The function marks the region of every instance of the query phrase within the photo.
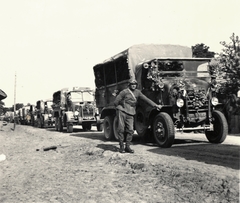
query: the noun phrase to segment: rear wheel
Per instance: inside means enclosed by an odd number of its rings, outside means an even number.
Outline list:
[[[155,140],[158,145],[159,146],[165,148],[171,147],[174,142],[175,136],[174,128],[174,124],[169,114],[162,112],[155,117],[152,128],[153,129],[153,133]]]
[[[55,130],[58,131],[58,118],[56,118],[55,121]]]
[[[148,126],[145,122],[145,116],[144,112],[145,113],[142,108],[138,108],[136,109],[135,122],[135,128],[139,136],[141,136],[143,140],[147,141],[151,136],[151,133],[149,133]]]
[[[228,131],[228,125],[225,117],[223,113],[217,110],[216,110],[212,112],[213,120],[213,131],[206,131],[205,134],[210,143],[222,143],[226,138]]]
[[[112,140],[114,136],[113,127],[113,117],[111,116],[106,116],[104,119],[103,127],[104,129],[104,136],[106,140]]]
[[[119,141],[118,132],[117,133],[118,121],[117,116],[115,116],[113,122],[113,132],[115,140]]]
[[[41,118],[37,118],[37,127],[40,128],[42,127],[41,122]]]
[[[58,131],[61,132],[63,131],[63,126],[61,117],[58,117]]]

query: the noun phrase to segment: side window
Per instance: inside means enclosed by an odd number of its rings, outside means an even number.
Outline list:
[[[94,67],[95,81],[96,87],[101,88],[99,87],[103,87],[105,84],[108,85],[115,84],[115,83],[130,79],[129,71],[128,67],[127,58],[126,56],[122,57],[121,57],[113,61],[108,62],[103,64],[97,65],[99,66]]]
[[[106,85],[108,85],[112,84],[116,82],[115,71],[114,62],[110,62],[106,64],[105,65],[105,69],[106,81]]]
[[[117,79],[117,82],[119,82],[130,79],[128,67],[127,59],[126,57],[123,57],[119,58],[116,62]]]

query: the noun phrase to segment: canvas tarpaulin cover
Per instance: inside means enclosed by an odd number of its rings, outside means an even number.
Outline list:
[[[134,45],[123,51],[113,56],[106,60],[105,60],[101,63],[94,66],[94,71],[101,67],[120,58],[127,58],[128,68],[130,79],[136,79],[138,82],[141,87],[141,82],[140,78],[141,72],[141,67],[139,66],[138,65],[146,61],[156,58],[164,57],[175,58],[179,57],[180,58],[192,58],[192,51],[190,47],[183,46],[179,45],[161,44],[137,44],[139,45]]]
[[[125,55],[127,55],[128,61],[128,65],[130,76],[131,78],[135,78],[137,70],[136,69],[137,65],[142,62],[155,58],[160,57],[187,57],[191,58],[192,56],[192,52],[191,48],[184,46],[177,45],[163,44],[140,44],[138,45],[134,45],[110,58],[104,61],[102,64],[107,63]]]
[[[185,46],[164,44],[139,44],[141,45],[136,45],[129,48],[128,51],[128,64],[130,71],[130,75],[135,78],[137,72],[136,68],[138,64],[147,60],[148,60],[159,57],[192,57],[192,52],[191,48]]]

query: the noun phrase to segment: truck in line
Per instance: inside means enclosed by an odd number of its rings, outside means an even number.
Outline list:
[[[141,101],[137,102],[135,120],[135,129],[139,135],[144,137],[153,136],[159,147],[171,147],[174,142],[176,129],[185,132],[202,130],[205,134],[210,143],[222,143],[226,138],[228,131],[228,127],[226,119],[224,115],[220,110],[223,105],[218,101],[216,88],[217,84],[215,76],[211,72],[211,58],[193,58],[191,48],[177,45],[139,44],[131,47],[98,64],[93,67],[95,78],[96,91],[95,92],[96,104],[103,121],[104,135],[107,140],[118,139],[116,109],[114,105],[114,101],[119,92],[128,87],[128,83],[129,79],[135,79],[138,83],[138,88],[143,94],[156,103],[163,106],[160,111]]]
[[[88,87],[75,87],[71,88],[64,88],[58,91],[53,94],[53,115],[55,119],[55,126],[56,130],[61,132],[63,131],[63,127],[67,127],[67,132],[72,133],[74,126],[78,125],[82,125],[83,130],[88,131],[86,130],[91,130],[92,125],[96,125],[98,130],[101,131],[102,129],[102,120],[100,120],[98,110],[95,103],[94,91]]]

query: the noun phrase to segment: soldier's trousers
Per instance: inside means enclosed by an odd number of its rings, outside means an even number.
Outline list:
[[[132,140],[133,135],[134,131],[133,124],[134,126],[134,116],[132,115],[126,114],[126,113],[119,110],[117,110],[118,125],[117,130],[119,138],[119,142],[122,143],[123,143],[124,139],[124,134],[126,131],[126,143],[130,144],[130,143]]]

